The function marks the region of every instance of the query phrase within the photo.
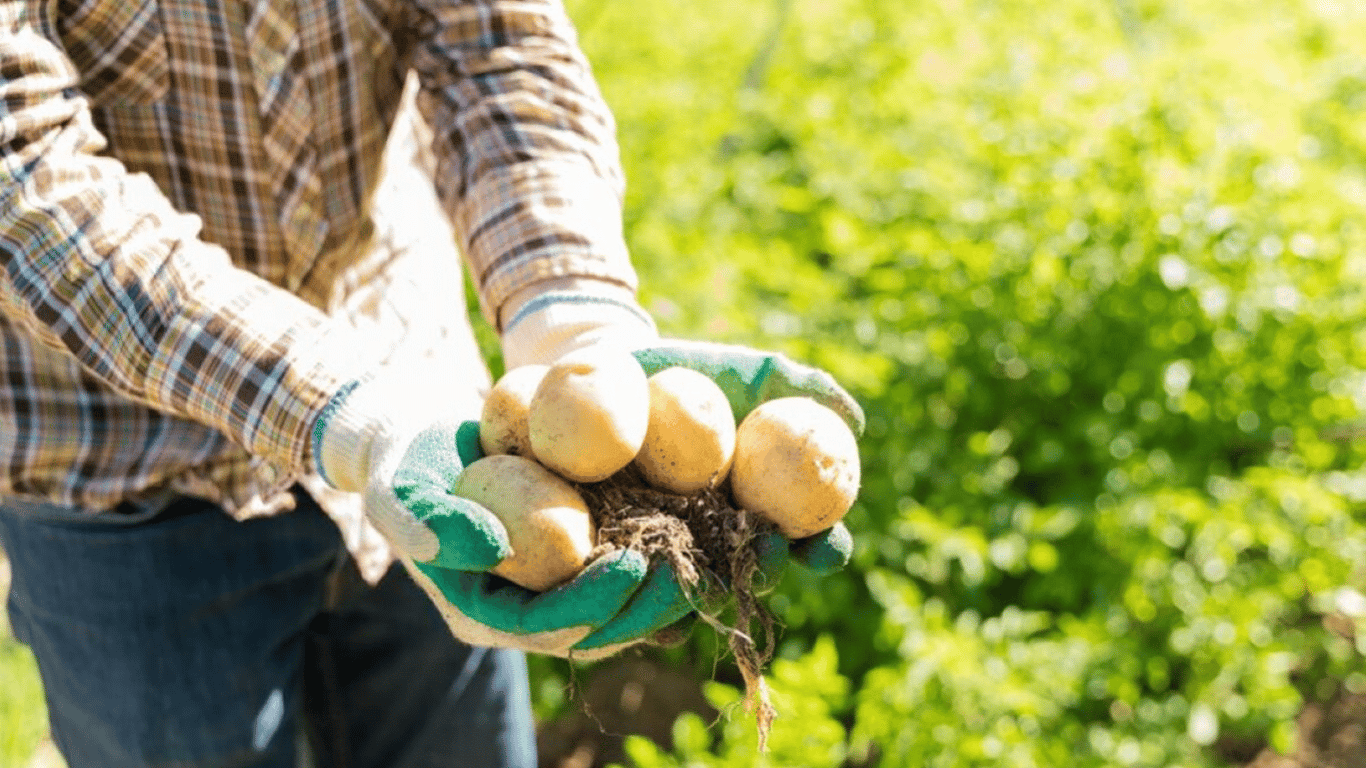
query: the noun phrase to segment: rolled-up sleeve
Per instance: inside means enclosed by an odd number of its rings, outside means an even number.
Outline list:
[[[51,28],[49,3],[31,1],[0,2],[0,273],[0,315],[42,343],[70,354],[89,374],[126,397],[217,428],[256,455],[294,470],[305,466],[310,428],[317,413],[349,372],[344,346],[323,314],[286,291],[233,266],[224,250],[198,239],[199,219],[176,210],[148,176],[128,173],[120,162],[98,154],[104,143],[77,88],[77,73]]]
[[[422,84],[417,105],[433,129],[439,193],[455,227],[478,288],[485,316],[496,325],[498,308],[512,293],[539,280],[565,276],[599,278],[635,289],[636,280],[622,232],[623,181],[614,121],[578,43],[572,24],[558,0],[415,0],[421,22],[412,62]]]

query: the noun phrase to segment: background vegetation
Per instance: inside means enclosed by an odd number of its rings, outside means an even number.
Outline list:
[[[26,766],[47,730],[46,712],[41,693],[41,686],[31,652],[12,638],[7,617],[0,611],[0,767]],[[7,593],[10,579],[8,563],[0,551],[0,596]]]
[[[769,602],[786,625],[771,676],[780,710],[767,758],[755,759],[752,721],[735,708],[735,678],[707,631],[653,660],[701,681],[721,720],[685,713],[666,740],[627,739],[625,763],[639,768],[749,766],[834,767],[1231,766],[1269,748],[1292,752],[1301,708],[1366,693],[1366,476],[1362,476],[1366,308],[1366,6],[1346,0],[1054,0],[736,0],[665,4],[572,0],[570,7],[618,120],[630,185],[626,220],[647,303],[667,333],[776,348],[832,371],[868,409],[862,497],[849,519],[859,547],[852,567],[820,580],[794,566]],[[0,639],[0,763],[21,765],[37,705],[22,651]],[[537,710],[547,722],[573,711],[566,665],[536,661]]]
[[[852,568],[821,580],[793,568],[770,603],[787,624],[773,677],[781,710],[767,764],[787,766],[1222,766],[1295,745],[1294,717],[1306,703],[1366,693],[1366,486],[1360,430],[1366,357],[1366,42],[1362,4],[1323,1],[1015,0],[746,0],[662,5],[579,0],[571,6],[620,127],[630,186],[627,223],[647,302],[669,334],[736,341],[785,351],[833,371],[867,407],[864,491],[849,521],[860,545]],[[708,731],[704,718],[683,716],[671,752],[636,738],[627,748],[637,766],[753,766],[753,722],[737,710]],[[705,631],[667,660],[717,679]],[[735,688],[716,683],[708,693],[724,709]]]

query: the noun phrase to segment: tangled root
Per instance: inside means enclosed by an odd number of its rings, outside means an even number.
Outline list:
[[[775,619],[754,593],[760,574],[756,542],[759,535],[773,531],[772,525],[745,511],[732,508],[728,482],[685,496],[651,488],[632,466],[601,482],[578,485],[598,528],[598,544],[589,559],[621,549],[635,550],[650,559],[663,558],[671,565],[699,617],[725,637],[745,683],[746,706],[756,717],[760,751],[765,751],[768,734],[776,714],[762,670],[775,653]],[[734,598],[735,612],[733,624],[720,619],[727,595]],[[762,646],[754,640],[756,626],[763,639]]]

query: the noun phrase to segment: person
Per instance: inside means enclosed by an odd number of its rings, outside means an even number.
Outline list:
[[[659,638],[693,611],[670,568],[625,551],[600,557],[569,583],[537,595],[486,573],[509,552],[505,530],[487,510],[450,492],[464,465],[479,457],[473,423],[490,376],[465,315],[462,259],[508,366],[551,362],[571,350],[603,344],[631,350],[648,370],[685,364],[721,382],[739,416],[769,397],[808,393],[861,425],[857,403],[825,373],[755,349],[663,338],[636,298],[637,280],[621,231],[623,185],[612,119],[557,0],[0,0],[0,261],[0,540],[14,569],[8,611],[15,634],[37,657],[55,743],[71,766],[531,766],[536,758],[524,652],[592,660]],[[796,557],[817,569],[839,568],[850,554],[849,531],[840,526],[804,541],[764,540],[765,575]]]

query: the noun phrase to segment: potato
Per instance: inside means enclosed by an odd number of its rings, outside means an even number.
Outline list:
[[[528,415],[531,399],[548,369],[546,365],[523,365],[504,374],[492,388],[484,402],[480,420],[480,441],[485,455],[507,454],[528,457],[533,456],[529,434]]]
[[[737,430],[737,448],[731,476],[733,494],[738,505],[773,522],[784,536],[793,539],[809,536],[830,527],[847,513],[857,496],[861,474],[857,444],[852,431],[835,412],[807,397],[792,397],[773,400],[760,405],[743,420]]]
[[[659,372],[648,378],[650,407],[647,433],[635,463],[651,486],[679,494],[690,494],[720,482],[729,471],[735,451],[736,426],[729,402],[720,387],[707,376],[687,368],[673,367]]]
[[[568,580],[581,571],[595,543],[596,530],[584,500],[572,486],[532,460],[518,456],[494,455],[473,462],[461,473],[453,493],[487,507],[505,526],[513,552],[491,571],[530,590],[544,591]]]
[[[539,462],[568,479],[583,483],[603,480],[629,464],[639,451],[647,431],[649,415],[649,388],[644,370],[627,351],[596,348],[573,351],[550,366],[532,398],[529,414],[529,429],[533,454]]]

